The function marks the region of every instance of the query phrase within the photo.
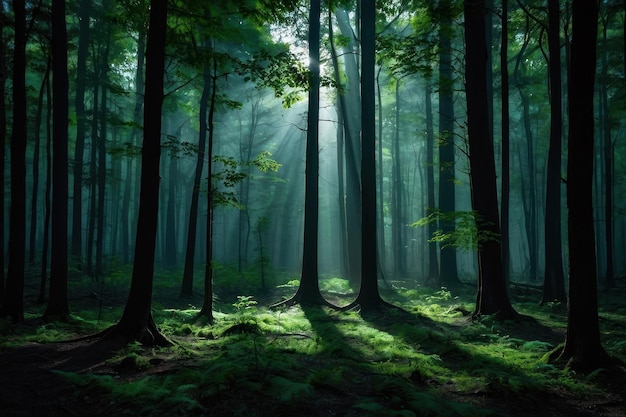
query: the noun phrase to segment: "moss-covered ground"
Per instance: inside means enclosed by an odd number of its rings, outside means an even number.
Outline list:
[[[597,370],[584,376],[549,361],[550,354],[564,341],[567,313],[564,304],[539,305],[540,293],[511,294],[514,308],[524,316],[516,322],[499,322],[487,317],[477,321],[470,319],[474,298],[474,286],[466,285],[453,291],[404,282],[380,283],[383,298],[399,308],[370,313],[300,305],[271,311],[266,306],[295,292],[298,277],[274,275],[272,287],[262,291],[250,277],[223,270],[216,280],[215,321],[210,325],[198,317],[200,298],[185,301],[178,298],[178,273],[161,273],[155,278],[154,318],[165,335],[176,343],[171,348],[149,349],[135,343],[117,351],[105,351],[97,342],[86,340],[63,342],[99,332],[120,318],[128,286],[129,271],[121,270],[98,283],[77,273],[71,280],[71,323],[42,323],[39,318],[44,308],[29,298],[36,288],[26,288],[26,322],[17,325],[0,320],[0,415],[92,416],[96,415],[179,416],[626,416],[623,368]],[[604,347],[615,359],[626,360],[626,288],[600,293],[600,322]],[[325,298],[338,306],[347,305],[356,296],[348,283],[336,277],[320,281]]]

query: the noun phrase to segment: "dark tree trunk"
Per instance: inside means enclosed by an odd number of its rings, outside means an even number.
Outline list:
[[[81,0],[79,8],[79,33],[77,55],[75,108],[76,116],[76,135],[73,164],[73,178],[72,226],[71,253],[75,261],[80,262],[82,257],[82,218],[83,214],[82,201],[83,173],[83,165],[84,147],[86,126],[85,101],[86,71],[86,65],[88,50],[90,30],[90,18],[91,0]]]
[[[46,68],[39,91],[37,109],[35,119],[34,140],[32,166],[31,210],[30,211],[31,217],[30,221],[29,244],[29,263],[34,266],[35,260],[38,211],[39,177],[40,156],[41,138],[41,129],[42,117],[44,106],[44,97],[51,69],[51,57],[48,57]],[[46,106],[50,106],[49,102]]]
[[[596,1],[573,0],[572,11],[572,37],[568,84],[569,130],[568,147],[567,190],[569,256],[569,278],[568,323],[565,344],[559,359],[568,361],[573,368],[585,371],[590,371],[607,365],[609,358],[601,343],[598,318],[597,279],[592,199],[594,132],[593,98],[595,78],[598,5]]]
[[[384,193],[383,168],[383,148],[382,139],[377,142],[377,220],[379,245],[378,250],[379,260],[378,264],[379,272],[384,280],[384,273],[383,269],[386,263],[386,245],[384,221],[383,198]],[[378,110],[377,130],[379,139],[383,137],[383,129],[384,123],[380,76],[383,66],[379,66],[376,76],[376,92],[379,105]]]
[[[449,213],[456,211],[455,198],[455,160],[454,129],[453,74],[451,41],[453,28],[452,23],[452,8],[450,0],[439,1],[439,17],[440,21],[439,38],[439,197],[439,208],[442,212]],[[456,256],[456,250],[453,245],[440,249],[440,286],[454,287],[459,284]],[[443,220],[439,226],[443,233],[450,233],[454,231],[455,227],[454,221]]]
[[[562,255],[561,224],[561,156],[562,118],[562,102],[560,44],[560,17],[558,0],[548,0],[549,21],[548,32],[549,58],[549,88],[551,109],[550,118],[551,122],[547,169],[545,235],[545,273],[543,290],[542,303],[554,301],[565,302],[566,298]]]
[[[325,305],[330,305],[321,295],[319,287],[318,264],[318,220],[319,216],[318,203],[319,153],[318,145],[319,139],[319,116],[320,70],[319,62],[320,56],[320,0],[311,0],[309,19],[309,92],[307,124],[305,186],[304,237],[303,258],[300,284],[296,293],[292,298],[276,304],[273,307],[284,304],[290,305],[295,303]]]
[[[337,170],[339,223],[340,227],[339,234],[339,243],[340,253],[339,255],[341,276],[347,277],[349,273],[348,258],[347,228],[344,226],[347,224],[346,215],[344,176],[344,169],[346,125],[344,114],[346,110],[345,99],[344,95],[340,93],[337,96],[337,115],[338,119],[337,138]],[[328,21],[329,40],[333,70],[333,77],[338,86],[341,86],[341,80],[339,70],[339,66],[335,44],[332,17],[332,8],[329,8]]]
[[[4,302],[0,310],[0,316],[8,316],[15,322],[24,321],[24,306],[23,302],[25,249],[26,199],[26,171],[25,156],[27,136],[26,97],[26,86],[25,82],[26,66],[25,54],[26,38],[26,29],[25,4],[24,0],[14,0],[13,5],[15,22],[14,27],[13,86],[13,115],[12,136],[10,145],[11,173],[11,203],[9,221],[9,257]]]
[[[430,85],[426,89],[425,95],[426,107],[426,158],[427,204],[427,214],[432,213],[436,206],[434,175],[434,135],[433,122],[432,99],[432,91]],[[439,282],[439,268],[437,252],[437,245],[433,243],[428,245],[428,268],[427,283],[434,284]],[[428,223],[428,236],[433,236],[436,230],[436,225],[433,221]]]
[[[90,195],[86,245],[86,254],[85,271],[88,276],[94,277],[93,251],[94,247],[96,230],[97,194],[97,157],[98,125],[99,99],[100,83],[97,69],[94,65],[94,70],[96,71],[93,89],[93,105],[91,125],[91,143],[89,167]]]
[[[606,271],[602,281],[606,290],[616,288],[614,263],[613,220],[614,216],[613,195],[614,147],[611,140],[611,121],[609,107],[608,86],[608,58],[607,29],[608,21],[604,21],[602,27],[603,38],[602,75],[603,82],[601,83],[600,90],[601,101],[600,106],[602,110],[600,113],[603,149],[604,169],[604,181],[603,185],[604,197],[604,226],[605,234],[604,239],[606,250]]]
[[[343,35],[350,40],[344,48],[344,61],[348,82],[345,87],[345,93],[340,94],[343,101],[342,116],[344,121],[345,171],[345,200],[345,205],[347,237],[348,269],[348,277],[354,284],[361,278],[361,251],[360,244],[362,240],[361,217],[361,185],[359,179],[361,169],[359,156],[361,148],[361,101],[359,85],[360,75],[357,59],[359,52],[358,42],[354,37],[354,33],[350,25],[348,13],[342,9],[338,9],[336,13],[338,25]]]
[[[139,211],[132,278],[128,299],[121,320],[108,332],[106,337],[119,338],[124,342],[137,341],[145,345],[168,345],[172,343],[159,331],[154,321],[151,310],[151,304],[153,283],[159,196],[159,165],[161,153],[161,113],[162,109],[165,50],[165,36],[167,21],[167,1],[153,0],[150,3],[150,20],[147,49],[144,124],[144,134],[142,154],[141,185]]]
[[[68,173],[68,95],[69,85],[67,69],[67,39],[65,13],[65,0],[52,0],[52,46],[53,68],[53,141],[52,145],[53,157],[52,176],[53,176],[51,229],[52,235],[50,281],[50,294],[47,307],[43,317],[45,321],[58,319],[64,321],[69,318],[70,312],[68,297]]]
[[[501,177],[501,231],[502,257],[504,278],[507,283],[510,278],[510,234],[509,230],[510,194],[510,128],[509,95],[508,49],[508,0],[502,0],[502,29],[500,61],[501,79],[501,128],[502,132],[501,145]]]
[[[5,195],[5,172],[6,142],[6,134],[7,128],[5,94],[6,89],[5,84],[7,78],[6,51],[4,35],[4,23],[5,16],[2,10],[0,10],[0,195]],[[0,199],[0,306],[4,298],[5,275],[5,204],[4,199]]]
[[[210,69],[206,66],[203,71],[203,76],[204,84],[199,106],[199,125],[198,152],[195,169],[191,199],[187,239],[183,277],[180,294],[181,298],[191,298],[193,295],[193,277],[195,253],[197,230],[198,210],[200,190],[205,154],[207,131],[207,123],[208,102],[211,92],[211,80]]]
[[[403,230],[406,223],[404,216],[404,203],[403,196],[404,190],[402,176],[400,144],[400,88],[401,80],[397,78],[395,92],[396,105],[395,114],[395,133],[392,148],[392,196],[391,200],[392,214],[392,234],[394,261],[394,271],[396,276],[402,277],[406,277],[407,273],[407,267],[406,263],[407,253],[405,249]]]
[[[176,245],[176,206],[175,202],[176,196],[177,170],[177,160],[175,156],[171,155],[169,163],[168,176],[168,191],[166,217],[165,244],[165,255],[164,259],[165,265],[169,268],[175,268],[177,264]]]
[[[387,304],[380,296],[378,285],[378,271],[376,211],[376,167],[375,90],[375,25],[376,13],[375,2],[364,2],[361,9],[362,17],[361,31],[362,53],[361,88],[362,139],[361,152],[361,178],[362,190],[361,194],[362,226],[361,257],[361,283],[358,295],[352,304],[344,308],[350,308],[354,305],[359,305],[362,313],[379,309]]]
[[[465,22],[466,68],[465,72],[467,101],[470,171],[470,182],[472,194],[472,207],[478,217],[476,221],[479,234],[487,232],[491,237],[479,243],[478,255],[479,277],[476,307],[473,316],[477,316],[497,314],[498,318],[504,319],[515,317],[516,313],[511,306],[506,289],[503,271],[501,247],[499,239],[500,234],[496,177],[492,134],[489,129],[487,86],[485,70],[486,61],[485,20],[485,1],[465,0],[464,5]],[[492,237],[497,235],[498,239]]]
[[[100,127],[99,131],[100,133],[97,143],[98,153],[97,176],[98,195],[97,200],[97,228],[96,245],[95,268],[94,273],[96,280],[100,280],[104,276],[103,266],[105,226],[105,206],[106,184],[106,143],[108,134],[107,123],[107,112],[108,88],[109,54],[110,34],[107,29],[106,37],[107,35],[106,45],[102,58],[102,90],[100,110],[98,121]]]
[[[213,59],[211,82],[211,96],[208,111],[208,122],[207,126],[208,130],[207,169],[208,186],[207,195],[207,212],[206,235],[205,239],[206,243],[205,270],[204,282],[203,305],[198,316],[206,319],[208,323],[213,323],[214,319],[213,312],[213,270],[212,266],[213,258],[213,212],[214,206],[212,176],[213,158],[214,124],[214,117],[217,94],[217,61],[214,54]]]
[[[44,214],[43,235],[43,242],[40,273],[40,287],[37,302],[42,305],[45,301],[46,287],[48,279],[48,266],[50,239],[51,198],[52,180],[52,152],[51,148],[52,144],[51,124],[52,120],[52,95],[49,81],[46,85],[46,93],[48,105],[46,119],[46,183],[44,197],[44,204],[45,210]]]

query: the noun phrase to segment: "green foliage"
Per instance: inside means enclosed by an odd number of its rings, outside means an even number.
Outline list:
[[[233,307],[235,308],[235,312],[236,322],[241,324],[245,323],[256,322],[256,316],[254,313],[256,309],[257,301],[251,296],[237,295],[237,302],[233,303]]]
[[[480,250],[481,245],[487,241],[495,241],[499,240],[499,235],[495,234],[486,228],[490,223],[483,221],[475,211],[466,211],[444,212],[438,209],[430,209],[427,216],[418,220],[410,225],[411,227],[422,226],[426,226],[433,223],[438,225],[442,222],[454,223],[454,230],[451,232],[445,232],[440,229],[436,230],[429,240],[430,243],[440,243],[442,248],[449,247],[454,247],[468,251],[475,251]]]
[[[241,209],[245,208],[239,202],[236,192],[232,189],[247,178],[251,177],[248,168],[252,167],[263,173],[277,172],[281,165],[275,160],[271,158],[272,154],[267,151],[263,151],[250,161],[244,162],[239,162],[234,157],[220,156],[213,156],[213,162],[220,164],[221,168],[212,174],[212,180],[213,202],[215,206],[228,205]]]
[[[604,395],[600,383],[606,375],[601,370],[586,379],[550,362],[550,355],[562,347],[543,326],[563,332],[566,316],[554,314],[551,308],[530,302],[516,305],[522,311],[532,314],[536,321],[500,322],[493,320],[470,321],[456,310],[460,307],[472,306],[473,290],[423,287],[399,288],[385,296],[406,311],[389,310],[365,317],[355,311],[335,311],[323,308],[295,307],[271,312],[253,295],[232,295],[233,301],[216,300],[215,322],[210,325],[194,321],[198,308],[185,302],[164,302],[161,292],[168,291],[177,273],[159,274],[153,313],[162,331],[178,344],[173,349],[147,350],[140,344],[130,344],[107,361],[114,375],[71,373],[62,374],[73,383],[76,397],[104,398],[106,402],[147,416],[213,414],[244,415],[311,414],[322,397],[339,414],[380,415],[465,416],[498,415],[507,411],[486,406],[469,400],[475,398],[537,399],[544,395],[565,395],[582,398]],[[63,340],[90,327],[88,310],[81,306],[81,319],[68,324],[16,326],[1,320],[2,351],[14,347],[18,342]],[[613,311],[603,313],[603,331],[610,354],[624,356],[624,343],[619,334],[624,318]],[[352,299],[353,295],[340,293],[350,288],[347,281],[334,277],[321,280],[339,298]],[[235,269],[218,269],[219,280],[232,279],[232,289],[243,282]],[[121,315],[121,309],[106,310],[103,316],[110,323]],[[71,285],[84,289],[101,284],[77,280]],[[111,293],[112,280],[106,281],[101,294]],[[296,289],[298,282],[286,276],[281,279]],[[31,320],[37,315],[31,312],[27,316]]]

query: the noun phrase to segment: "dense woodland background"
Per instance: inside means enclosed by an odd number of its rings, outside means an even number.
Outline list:
[[[239,314],[262,299],[274,309],[297,304],[366,312],[392,308],[400,302],[386,291],[429,287],[445,300],[477,287],[474,306],[457,311],[474,319],[517,320],[522,317],[510,295],[520,290],[538,294],[537,305],[567,305],[564,343],[551,356],[583,372],[614,366],[618,359],[604,350],[598,315],[598,294],[610,296],[621,288],[626,270],[626,204],[624,188],[626,61],[624,1],[602,1],[361,1],[238,0],[229,2],[116,0],[36,1],[0,2],[0,117],[0,192],[5,196],[0,211],[0,315],[15,325],[35,315],[48,322],[72,320],[72,289],[101,295],[105,286],[124,295],[123,308],[98,338],[170,347],[172,341],[153,316],[152,294],[166,289],[170,300],[185,304],[212,325],[216,311],[233,306]],[[251,331],[239,315],[240,331]]]

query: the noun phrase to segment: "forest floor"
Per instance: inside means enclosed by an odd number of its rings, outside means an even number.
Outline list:
[[[413,313],[387,311],[371,317],[362,317],[357,313],[337,313],[293,307],[280,313],[269,313],[250,303],[243,306],[251,311],[217,314],[224,324],[220,329],[203,326],[201,331],[189,324],[165,333],[177,344],[175,348],[147,349],[134,345],[120,350],[97,340],[57,341],[74,337],[80,323],[65,325],[46,324],[34,317],[18,325],[2,323],[0,334],[4,340],[0,350],[0,416],[185,416],[509,416],[626,417],[626,369],[620,364],[612,370],[599,370],[589,375],[579,375],[540,362],[532,349],[540,349],[542,354],[561,343],[564,337],[563,310],[547,315],[557,319],[553,322],[538,321],[502,324],[487,322],[478,329],[464,317],[466,307],[456,306],[460,312],[443,324]],[[622,357],[626,346],[622,310],[601,315],[602,323],[612,319],[618,325],[604,328],[603,335]],[[484,356],[478,359],[460,347],[465,342],[484,347]],[[506,362],[515,351],[528,353],[521,360],[538,364],[511,364]],[[368,348],[367,342],[378,338],[393,342]],[[75,306],[90,297],[86,292],[71,299]],[[167,313],[181,321],[182,313],[167,308]],[[43,339],[42,334],[53,335],[59,340]],[[308,318],[311,327],[301,324],[304,317]],[[496,345],[501,349],[493,352],[485,350]],[[542,371],[547,381],[537,382]],[[529,308],[527,303],[516,305],[523,310]],[[37,310],[36,305],[27,305],[27,309]],[[337,340],[332,333],[340,329]],[[553,378],[566,382],[552,383]]]

